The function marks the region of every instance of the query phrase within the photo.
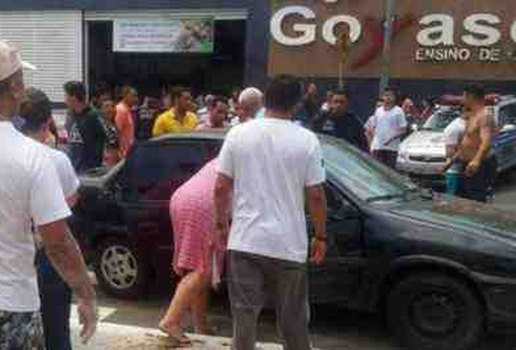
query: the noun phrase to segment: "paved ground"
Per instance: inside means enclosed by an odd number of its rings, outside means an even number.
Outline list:
[[[166,342],[153,330],[167,305],[168,301],[166,296],[154,296],[144,301],[130,302],[116,300],[105,297],[100,298],[103,321],[99,328],[99,333],[87,347],[77,346],[76,350],[97,349],[170,349]],[[381,319],[377,316],[358,313],[343,309],[332,307],[330,308],[319,308],[313,311],[312,331],[314,344],[317,348],[327,350],[402,350],[389,335]],[[508,209],[516,210],[516,171],[501,176],[498,184],[495,205]],[[231,321],[224,300],[219,299],[214,303],[212,320],[216,327],[218,335],[227,337],[231,336]],[[516,336],[496,335],[491,335],[474,350],[516,350]],[[272,315],[266,314],[262,319],[260,327],[260,340],[267,342],[276,342],[274,320]],[[212,340],[203,339],[195,343],[194,349],[222,349],[227,348],[228,338]],[[262,349],[275,349],[275,347],[265,347]]]
[[[168,300],[164,297],[153,297],[148,300],[136,302],[121,301],[101,296],[100,300],[102,319],[98,333],[87,346],[81,346],[78,337],[78,326],[76,321],[72,321],[74,332],[74,345],[76,350],[117,349],[134,349],[157,350],[172,349],[164,337],[155,330],[155,326],[167,305]],[[377,316],[354,312],[344,309],[326,307],[314,310],[314,320],[312,324],[312,338],[315,347],[322,350],[403,350],[400,346],[391,338],[381,319]],[[220,350],[228,349],[229,339],[231,332],[231,321],[223,301],[218,300],[214,307],[212,320],[217,329],[217,334],[223,338],[197,338],[192,349]],[[474,350],[516,350],[516,336],[491,335]],[[276,342],[273,314],[267,313],[262,318],[260,326],[260,341],[270,343]],[[261,346],[260,350],[275,350],[281,348],[270,344]]]
[[[508,209],[516,211],[516,170],[502,174],[501,174],[497,182],[497,186],[495,196],[495,205]]]

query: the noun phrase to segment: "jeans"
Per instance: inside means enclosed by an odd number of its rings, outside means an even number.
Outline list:
[[[376,160],[393,169],[396,169],[398,151],[384,150],[376,150],[372,152],[373,156]]]
[[[71,350],[70,329],[69,325],[72,295],[72,291],[61,278],[52,266],[44,252],[41,249],[37,254],[38,281],[39,285],[41,301],[41,312],[43,320],[43,324],[46,348],[48,350]]]

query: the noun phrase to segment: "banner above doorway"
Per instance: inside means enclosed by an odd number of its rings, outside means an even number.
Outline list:
[[[113,52],[168,53],[212,53],[214,48],[214,22],[213,18],[208,18],[204,19],[183,19],[155,20],[115,19],[113,25]]]

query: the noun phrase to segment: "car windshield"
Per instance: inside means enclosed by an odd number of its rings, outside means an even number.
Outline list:
[[[423,130],[434,131],[438,132],[442,131],[452,122],[457,118],[460,117],[460,111],[457,109],[447,109],[443,110],[439,110],[434,113],[425,123],[422,128]]]
[[[332,175],[337,177],[338,181],[342,184],[362,200],[370,202],[401,198],[405,198],[407,193],[418,191],[418,187],[407,178],[399,174],[385,166],[373,160],[369,157],[345,142],[325,136],[322,140],[323,155],[326,168]]]

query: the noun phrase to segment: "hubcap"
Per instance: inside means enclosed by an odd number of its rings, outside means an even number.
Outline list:
[[[133,253],[126,247],[118,245],[113,245],[104,250],[101,259],[101,270],[105,280],[106,280],[111,287],[120,290],[131,288],[136,282],[138,270],[137,260]]]
[[[410,311],[412,323],[417,329],[421,333],[432,336],[444,336],[453,332],[457,327],[461,318],[461,303],[449,293],[441,291],[434,291],[427,294],[422,294],[418,296],[412,301]]]

